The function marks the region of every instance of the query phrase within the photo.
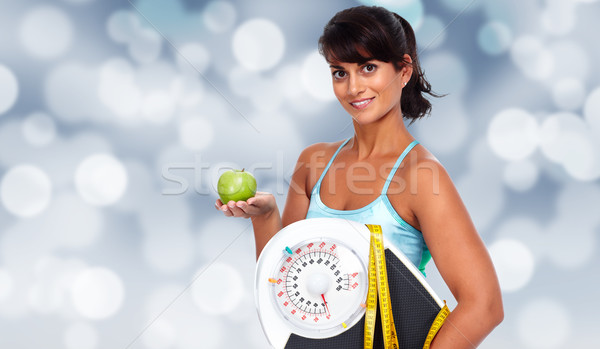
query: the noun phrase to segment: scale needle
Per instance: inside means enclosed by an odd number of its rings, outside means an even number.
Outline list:
[[[321,294],[321,296],[325,304],[326,309],[328,313],[329,316],[330,314],[330,312],[328,308],[328,305],[325,299],[324,294]]]

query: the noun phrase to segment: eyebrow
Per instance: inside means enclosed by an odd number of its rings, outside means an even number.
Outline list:
[[[377,59],[374,57],[369,57],[365,59],[364,62],[360,63],[356,63],[359,65],[362,65],[368,62]],[[339,69],[345,69],[341,66],[337,65],[330,65],[330,68]]]

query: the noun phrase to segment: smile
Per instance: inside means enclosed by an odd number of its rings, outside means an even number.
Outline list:
[[[354,108],[359,109],[363,109],[367,107],[373,100],[375,97],[371,98],[365,99],[359,101],[355,101],[350,103]]]

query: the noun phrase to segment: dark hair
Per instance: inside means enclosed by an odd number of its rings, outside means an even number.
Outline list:
[[[358,6],[337,12],[326,25],[322,35],[319,40],[319,51],[328,62],[344,62],[362,64],[372,59],[393,63],[396,69],[400,69],[404,64],[412,64],[413,72],[411,78],[403,90],[401,102],[402,115],[413,122],[431,112],[431,103],[424,97],[425,93],[435,97],[441,97],[431,91],[431,85],[425,78],[423,71],[421,70],[417,53],[416,41],[413,29],[407,21],[397,14],[382,7],[374,6]],[[405,61],[404,54],[408,54],[412,58],[412,63]]]

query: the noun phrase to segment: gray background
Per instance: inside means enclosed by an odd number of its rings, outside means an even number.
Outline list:
[[[254,245],[250,221],[226,218],[214,209],[215,185],[219,172],[228,167],[247,168],[256,175],[260,190],[275,193],[282,210],[291,171],[301,149],[315,142],[339,140],[353,135],[349,117],[332,97],[327,67],[315,55],[320,30],[336,11],[362,3],[382,4],[406,17],[416,29],[423,68],[435,91],[449,95],[434,101],[433,115],[410,126],[411,133],[438,157],[451,174],[496,264],[504,294],[505,320],[480,347],[485,348],[571,348],[595,343],[598,320],[594,304],[599,280],[597,251],[600,162],[600,74],[597,38],[600,4],[593,0],[531,1],[452,0],[324,1],[251,1],[115,0],[0,1],[0,345],[4,348],[267,348],[255,311],[253,295]],[[451,308],[457,303],[430,262],[427,279]]]

